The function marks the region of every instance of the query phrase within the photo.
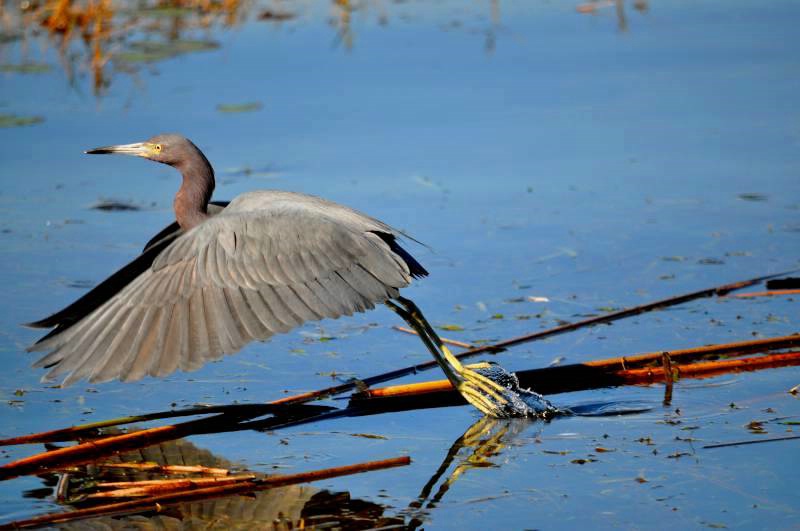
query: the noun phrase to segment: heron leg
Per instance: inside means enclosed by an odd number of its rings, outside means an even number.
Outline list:
[[[491,366],[487,363],[481,363],[465,366],[456,358],[444,344],[416,305],[411,301],[402,297],[397,297],[399,305],[392,301],[387,301],[386,304],[410,325],[418,334],[451,383],[467,401],[485,414],[495,417],[516,416],[514,404],[510,401],[509,396],[513,391],[475,370],[485,369]]]

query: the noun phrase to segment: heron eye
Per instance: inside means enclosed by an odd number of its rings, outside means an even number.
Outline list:
[[[162,148],[161,144],[157,144],[154,146],[154,150],[157,152],[161,152]]]

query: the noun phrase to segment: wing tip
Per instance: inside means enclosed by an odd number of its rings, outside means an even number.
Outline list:
[[[400,257],[405,263],[409,269],[409,272],[412,278],[417,279],[423,278],[429,275],[429,273],[415,258],[398,243],[394,234],[385,233],[383,232],[373,231],[373,233],[380,237],[389,247],[391,251]]]
[[[57,324],[56,315],[55,314],[39,320],[30,322],[22,323],[19,325],[28,328],[40,329],[45,328],[51,328]]]

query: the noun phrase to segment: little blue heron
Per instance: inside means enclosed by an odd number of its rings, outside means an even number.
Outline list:
[[[173,204],[176,221],[154,237],[138,257],[66,308],[28,326],[53,329],[28,350],[48,352],[33,365],[50,369],[43,380],[63,377],[63,387],[85,378],[94,383],[112,380],[134,381],[148,375],[160,378],[178,369],[189,371],[241,349],[247,343],[287,331],[305,322],[363,312],[382,302],[403,318],[419,335],[455,388],[480,411],[493,416],[518,415],[514,391],[499,383],[488,363],[463,366],[448,350],[414,303],[398,293],[414,279],[429,273],[396,241],[402,234],[385,223],[347,207],[310,195],[281,191],[255,191],[242,194],[229,203],[209,202],[215,185],[213,168],[200,150],[189,139],[169,133],[143,142],[92,149],[85,153],[131,155],[174,166],[183,176]]]

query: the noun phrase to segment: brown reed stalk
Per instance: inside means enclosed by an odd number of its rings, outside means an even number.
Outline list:
[[[114,516],[159,510],[161,506],[175,503],[209,499],[249,493],[284,486],[327,479],[376,470],[408,465],[412,460],[407,456],[368,462],[295,474],[274,476],[249,482],[187,490],[152,496],[142,499],[114,503],[66,512],[48,514],[24,520],[19,520],[0,526],[0,530],[32,528],[75,521],[98,516]]]

